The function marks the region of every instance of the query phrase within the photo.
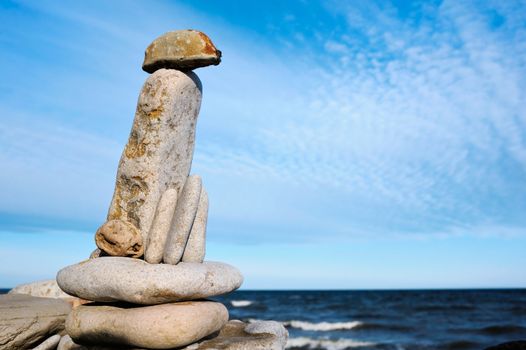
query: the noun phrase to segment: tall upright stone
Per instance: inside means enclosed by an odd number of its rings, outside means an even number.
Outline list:
[[[163,193],[170,188],[174,188],[179,193],[183,187],[190,171],[194,148],[195,128],[201,102],[202,90],[200,79],[192,72],[183,72],[171,69],[158,69],[148,78],[142,88],[138,102],[132,129],[126,146],[122,154],[118,169],[114,193],[106,220],[123,220],[135,225],[140,231],[145,242],[154,217],[157,205]]]
[[[148,238],[145,250],[144,259],[149,263],[156,264],[161,262],[163,257],[164,249],[171,226],[172,219],[174,214],[177,202],[177,191],[174,189],[169,189],[162,195],[158,204],[154,219],[148,234]]]
[[[196,175],[189,176],[178,199],[164,251],[163,258],[163,262],[171,264],[175,264],[179,263],[184,253],[189,235],[194,223],[198,209],[199,201],[202,188],[202,181],[200,176]]]
[[[192,226],[181,261],[184,262],[203,262],[206,251],[206,233],[208,213],[208,195],[203,185],[201,192],[195,219]]]

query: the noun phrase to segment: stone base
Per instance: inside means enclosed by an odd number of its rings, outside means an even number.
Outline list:
[[[178,349],[181,350],[284,350],[288,337],[288,332],[280,323],[273,321],[259,321],[248,324],[236,320],[228,322],[219,332],[197,343]],[[57,350],[115,350],[119,349],[123,350],[126,348],[97,346],[84,346],[75,344],[68,335],[63,337]],[[130,347],[125,350],[132,350]]]
[[[282,324],[274,321],[259,321],[248,324],[236,320],[232,320],[227,323],[220,331],[218,335],[214,337],[186,347],[181,350],[284,350],[288,337],[288,333]]]
[[[91,345],[107,344],[107,346],[120,346],[153,349],[168,349],[187,346],[221,330],[229,320],[228,312],[225,306],[220,303],[211,301],[190,301],[149,306],[123,305],[101,305],[93,304],[80,306],[76,308],[67,316],[65,328],[67,333],[75,343]]]

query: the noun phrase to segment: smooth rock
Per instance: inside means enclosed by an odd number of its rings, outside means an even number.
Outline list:
[[[211,65],[218,65],[221,60],[221,52],[216,48],[207,35],[199,31],[193,30],[180,30],[166,33],[155,39],[148,47],[145,53],[145,58],[142,67],[145,72],[152,73],[161,68],[175,69],[180,70],[190,70]]]
[[[134,121],[130,136],[120,160],[114,193],[108,214],[107,221],[117,219],[129,222],[139,229],[143,237],[143,242],[147,242],[147,234],[152,224],[158,202],[165,191],[170,188],[175,188],[179,194],[189,174],[193,155],[196,123],[201,102],[201,84],[198,77],[192,72],[185,73],[175,70],[160,69],[151,75],[144,84],[139,97]]]
[[[252,322],[245,327],[245,332],[255,335],[262,334],[271,334],[275,336],[278,341],[279,348],[285,347],[287,340],[288,336],[288,332],[282,324],[278,322],[274,321],[256,321]]]
[[[32,296],[36,297],[53,298],[59,298],[70,304],[73,308],[83,304],[89,303],[90,301],[82,299],[69,295],[62,291],[55,280],[47,280],[41,281],[20,285],[10,290],[7,294],[23,294]]]
[[[196,215],[188,239],[183,255],[182,260],[184,262],[203,262],[206,250],[206,233],[209,203],[208,202],[208,195],[203,185],[201,192]]]
[[[57,347],[57,350],[85,350],[88,348],[86,348],[81,345],[74,343],[70,336],[66,334],[66,335],[62,337]]]
[[[66,330],[75,343],[84,344],[117,345],[123,345],[156,349],[168,349],[187,345],[197,341],[221,329],[228,322],[228,312],[225,306],[219,303],[210,301],[194,301],[141,307],[94,306],[81,306],[73,310],[68,317],[66,323]]]
[[[179,197],[164,250],[163,261],[169,264],[176,264],[180,262],[184,252],[188,239],[191,230],[197,213],[202,186],[202,181],[200,176],[196,175],[190,175],[187,179],[180,196]]]
[[[143,239],[141,234],[137,228],[131,223],[121,220],[111,220],[104,223],[97,231],[95,235],[95,241],[98,248],[111,256],[135,257],[136,258],[141,257],[144,253]]]
[[[204,298],[228,293],[238,288],[242,284],[243,278],[237,269],[227,264],[217,262],[166,264],[150,264],[142,260],[122,257],[106,257],[102,258],[92,259],[64,268],[58,272],[57,281],[61,289],[68,293],[84,299],[103,302],[124,301],[139,304],[148,305]]]
[[[20,294],[8,294],[6,295],[0,295],[0,350],[15,349],[28,349],[36,346],[52,335],[59,333],[64,330],[65,320],[72,307],[68,303],[61,299],[43,298]]]
[[[288,332],[280,323],[273,321],[258,321],[248,324],[235,320],[231,320],[221,330],[217,336],[195,344],[189,345],[181,350],[283,350],[286,345],[288,337]]]
[[[145,251],[145,260],[150,263],[159,263],[162,261],[164,249],[168,236],[172,220],[174,215],[177,202],[177,190],[173,189],[168,189],[163,194],[157,206],[153,222],[148,234],[148,239]]]
[[[56,348],[60,341],[61,337],[61,336],[57,334],[50,337],[33,349],[34,350],[49,350],[56,349]]]
[[[57,298],[72,298],[72,296],[65,293],[61,290],[56,281],[57,280],[46,280],[34,282],[26,284],[19,285],[9,291],[8,294],[23,294],[32,296],[36,297]]]
[[[202,340],[181,349],[179,350],[281,350],[285,348],[287,341],[288,333],[281,323],[270,321],[258,321],[248,324],[235,320],[231,320],[216,334],[210,335]],[[98,345],[79,345],[74,343],[69,336],[65,336],[61,340],[58,350],[111,350],[124,349],[121,347],[109,347]],[[61,346],[63,341],[69,346]],[[126,348],[128,350],[132,348]]]

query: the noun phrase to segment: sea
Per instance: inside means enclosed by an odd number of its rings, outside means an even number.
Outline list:
[[[510,341],[526,340],[526,289],[509,290],[415,290],[393,291],[238,291],[216,299],[226,304],[230,312],[230,318],[248,321],[259,319],[277,320],[283,323],[289,331],[288,349],[303,350],[345,350],[349,349],[416,350],[446,349],[455,350],[479,350]]]
[[[479,350],[507,342],[526,340],[526,289],[493,290],[388,290],[358,291],[238,291],[214,299],[223,303],[228,307],[231,319],[237,319],[249,322],[256,320],[274,320],[284,323],[289,333],[288,350],[347,350],[351,349],[408,350]]]

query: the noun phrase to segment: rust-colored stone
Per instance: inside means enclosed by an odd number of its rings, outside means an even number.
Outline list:
[[[128,222],[120,220],[110,220],[103,224],[96,232],[95,239],[98,248],[112,256],[134,257],[137,258],[143,256],[144,250],[142,236],[138,229],[132,224]]]
[[[199,31],[193,30],[180,30],[166,33],[154,40],[148,47],[145,52],[145,59],[142,67],[145,72],[152,73],[161,68],[183,70],[190,70],[211,65],[218,65],[221,60],[221,51],[218,50],[207,35]]]

